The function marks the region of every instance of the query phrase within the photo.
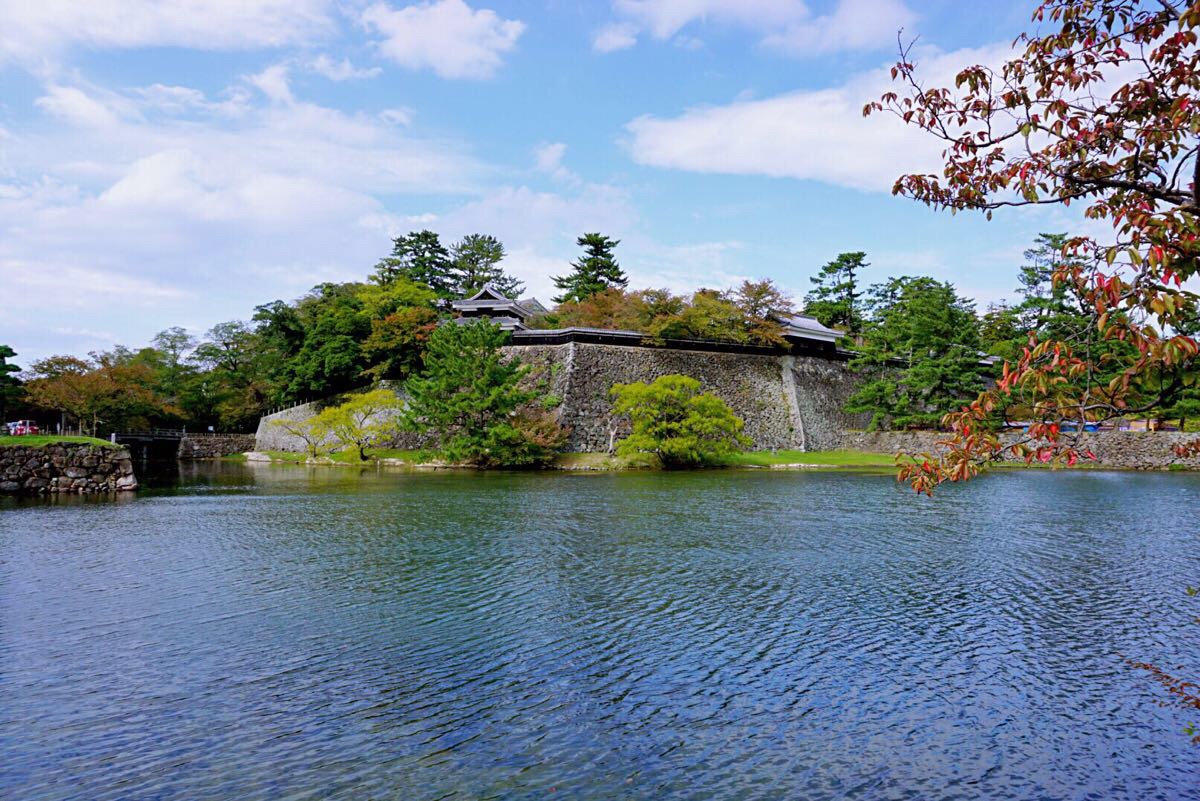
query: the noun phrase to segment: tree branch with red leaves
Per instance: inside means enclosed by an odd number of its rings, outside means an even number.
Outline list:
[[[1083,423],[1100,422],[1158,406],[1197,370],[1200,348],[1184,323],[1195,318],[1198,296],[1183,284],[1197,273],[1200,263],[1200,2],[1117,0],[1046,0],[1034,12],[1033,23],[1050,31],[1023,34],[1014,41],[1015,56],[998,68],[970,65],[958,73],[953,87],[925,88],[920,81],[911,46],[903,47],[891,75],[904,88],[865,105],[864,114],[890,113],[945,143],[942,173],[901,175],[892,190],[936,208],[991,213],[1010,206],[1082,203],[1085,219],[1110,223],[1110,236],[1068,238],[1053,281],[1073,287],[1093,315],[1086,342],[1039,340],[1035,331],[1020,358],[1005,364],[997,385],[942,421],[948,432],[939,455],[918,457],[901,466],[901,476],[919,492],[930,493],[941,482],[968,479],[992,461],[1015,455],[1067,466],[1091,455],[1079,447]],[[1034,423],[1019,443],[1003,442],[995,431],[996,412],[1018,397],[1035,412]],[[1127,342],[1132,354],[1114,377],[1096,378],[1112,371],[1095,345],[1104,342]],[[1200,442],[1182,447],[1181,453],[1200,452]]]

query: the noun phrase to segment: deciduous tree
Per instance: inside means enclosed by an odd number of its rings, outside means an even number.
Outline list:
[[[1200,350],[1195,337],[1174,330],[1182,312],[1196,300],[1183,284],[1200,269],[1200,55],[1197,33],[1200,4],[1181,0],[1044,0],[1033,13],[1038,32],[1020,34],[1013,57],[998,67],[966,66],[951,87],[926,86],[906,47],[891,74],[902,86],[866,106],[864,114],[887,111],[942,142],[945,162],[940,173],[900,176],[893,191],[941,209],[980,211],[988,216],[1008,206],[1075,205],[1091,220],[1111,223],[1111,232],[1103,237],[1071,237],[1063,246],[1063,263],[1053,281],[1073,287],[1085,301],[1097,338],[1130,342],[1138,357],[1104,385],[1089,379],[1099,360],[1095,353],[1064,340],[1032,338],[1016,360],[1006,365],[995,388],[946,418],[948,452],[941,458],[918,459],[902,471],[918,491],[928,492],[941,481],[967,479],[1006,450],[1047,461],[1074,463],[1079,457],[1078,442],[1061,423],[1095,421],[1148,410],[1160,402],[1155,387],[1168,392],[1193,365]],[[1029,428],[1029,441],[1009,446],[985,429],[985,423],[1008,393],[1026,392],[1038,422]]]
[[[749,445],[749,440],[742,432],[744,425],[724,401],[711,393],[700,392],[701,384],[696,379],[682,375],[665,375],[648,383],[615,384],[611,390],[614,400],[614,412],[630,417],[632,432],[617,444],[617,453],[624,456],[645,453],[654,454],[667,468],[690,467],[716,464]]]
[[[743,316],[743,322],[747,340],[756,344],[784,344],[781,324],[776,320],[778,316],[791,314],[794,310],[792,299],[769,279],[763,279],[758,281],[744,281],[732,294],[732,300]]]
[[[394,391],[381,388],[353,395],[342,404],[325,408],[317,415],[313,425],[314,435],[330,436],[343,447],[353,449],[360,461],[366,461],[368,448],[376,445],[400,430],[400,417],[402,403]]]

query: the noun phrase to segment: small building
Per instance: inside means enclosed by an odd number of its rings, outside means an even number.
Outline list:
[[[653,345],[688,349],[753,353],[779,352],[779,346],[744,344],[711,340],[673,340],[650,342],[644,333],[634,331],[582,328],[577,327],[549,330],[529,328],[528,322],[531,318],[548,313],[548,309],[535,298],[515,300],[506,296],[490,283],[472,297],[452,303],[452,308],[457,314],[456,322],[463,324],[479,319],[486,319],[513,334],[513,344],[559,344],[572,341],[633,346]],[[844,333],[823,325],[814,317],[798,313],[775,316],[787,345],[784,350],[798,354],[837,357],[839,353],[837,345]]]
[[[485,285],[473,297],[452,302],[452,308],[458,315],[458,320],[464,323],[479,319],[486,319],[498,325],[505,331],[521,331],[528,330],[527,321],[533,317],[545,314],[549,311],[535,298],[515,300],[506,296],[490,283]]]
[[[783,338],[792,345],[793,350],[806,353],[831,355],[837,351],[837,343],[844,336],[843,332],[824,326],[814,317],[799,313],[784,315],[777,315],[773,318],[781,325]]]

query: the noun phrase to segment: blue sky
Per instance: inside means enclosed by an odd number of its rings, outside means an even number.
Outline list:
[[[918,61],[932,80],[948,78],[959,66],[1003,58],[1028,19],[1031,3],[965,3],[954,0],[527,0],[523,2],[358,0],[0,0],[0,342],[12,343],[22,364],[51,353],[145,344],[157,330],[180,324],[198,334],[222,320],[248,318],[257,303],[294,298],[319,281],[362,279],[398,234],[428,226],[450,241],[470,232],[494,233],[507,244],[507,267],[543,299],[551,295],[550,276],[566,270],[580,232],[598,230],[623,241],[617,252],[634,285],[686,290],[766,275],[801,297],[813,273],[842,250],[866,250],[873,265],[868,280],[915,272],[948,279],[984,304],[1011,294],[1022,251],[1040,230],[1064,230],[1074,223],[1054,210],[1015,210],[992,221],[931,211],[888,191],[897,173],[936,167],[937,146],[888,118],[861,119],[861,106],[887,88],[898,28],[918,39]]]

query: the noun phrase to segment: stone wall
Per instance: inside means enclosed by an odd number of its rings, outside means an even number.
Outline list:
[[[720,396],[746,422],[745,432],[756,449],[822,450],[838,447],[843,428],[866,425],[862,415],[848,415],[840,411],[857,380],[842,361],[806,356],[731,353],[647,347],[632,347],[577,342],[557,345],[511,345],[504,350],[534,367],[534,377],[546,381],[549,391],[561,399],[560,420],[572,429],[566,449],[577,452],[605,452],[628,433],[628,422],[613,415],[609,390],[613,384],[652,380],[666,374],[685,374],[700,381],[704,390]],[[304,452],[304,441],[278,427],[276,420],[301,421],[314,415],[330,401],[301,405],[261,418],[254,450]],[[395,448],[414,448],[428,443],[406,433],[388,445]]]
[[[336,399],[306,403],[265,416],[260,419],[254,439],[254,446],[247,450],[264,451],[305,452],[307,447],[303,439],[279,427],[278,422],[301,422],[315,416],[332,401]]]
[[[864,424],[860,417],[843,414],[840,409],[852,390],[854,378],[843,362],[807,356],[758,355],[580,343],[557,345],[509,346],[506,350],[532,366],[549,382],[550,390],[561,399],[560,420],[571,428],[568,451],[603,452],[629,433],[627,421],[612,414],[611,386],[616,383],[647,382],[666,374],[684,374],[700,380],[703,389],[721,397],[746,423],[745,431],[755,449],[788,449],[817,450],[836,447],[843,427]]]
[[[180,441],[178,455],[179,460],[198,460],[215,458],[255,450],[256,444],[256,435],[219,433],[211,434],[202,433],[198,434],[189,434]]]
[[[75,493],[82,494],[106,492],[130,491],[138,488],[129,453],[124,448],[110,448],[74,443],[64,443],[37,447],[16,445],[0,447],[0,493],[40,494],[45,493]]]
[[[1196,440],[1200,434],[1175,432],[1138,432],[1102,431],[1081,434],[1080,449],[1094,451],[1097,466],[1121,469],[1156,470],[1167,469],[1173,465],[1195,470],[1200,469],[1200,455],[1181,460],[1173,451],[1175,445]],[[881,432],[847,431],[842,434],[842,447],[881,453],[932,453],[939,450],[936,441],[945,437],[942,433],[924,431],[912,432]],[[1013,433],[1004,435],[1004,440],[1011,443],[1017,440],[1021,435]],[[1006,461],[1023,461],[1020,457],[1005,455]]]
[[[302,438],[280,427],[279,422],[301,422],[312,418],[327,406],[343,402],[347,396],[335,396],[324,400],[303,404],[268,415],[261,418],[255,435],[247,435],[250,446],[243,450],[292,452],[301,453],[307,451],[307,445]],[[429,437],[406,432],[397,432],[388,442],[379,443],[380,447],[403,449],[415,449],[430,444]],[[336,441],[330,434],[325,440],[326,445]],[[392,390],[398,390],[397,386],[392,386]]]

